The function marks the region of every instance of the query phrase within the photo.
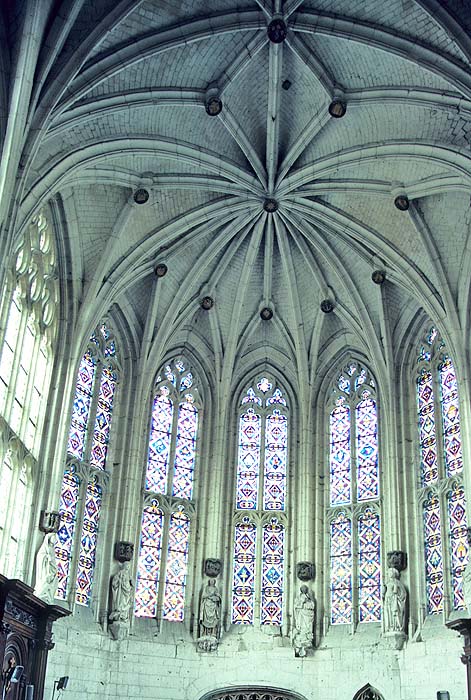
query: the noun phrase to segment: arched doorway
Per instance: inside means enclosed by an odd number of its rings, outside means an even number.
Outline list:
[[[384,700],[383,696],[374,688],[369,684],[364,685],[354,696],[353,700]]]
[[[200,700],[306,700],[302,695],[278,688],[262,686],[258,687],[250,686],[239,686],[213,691],[204,695]]]

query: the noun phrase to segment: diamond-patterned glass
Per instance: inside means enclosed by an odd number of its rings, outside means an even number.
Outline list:
[[[235,530],[233,575],[232,624],[252,624],[254,619],[255,572],[256,552],[256,526],[248,518],[244,518],[242,522],[236,525]]]
[[[186,401],[180,404],[178,414],[173,483],[173,496],[190,500],[192,497],[194,470],[196,453],[196,442],[198,419],[198,413],[196,408],[193,403]]]
[[[455,370],[451,358],[447,357],[441,364],[439,368],[441,396],[441,410],[442,416],[443,438],[446,472],[447,476],[452,476],[462,471],[463,465],[460,424],[460,416],[458,396],[458,388]]]
[[[283,578],[284,554],[284,539],[285,531],[283,526],[274,518],[271,522],[263,527],[262,570],[261,624],[274,625],[282,625]]]
[[[427,600],[428,612],[432,614],[442,612],[443,608],[444,585],[443,578],[443,563],[442,542],[439,498],[432,494],[424,504],[423,509],[423,515],[425,543],[426,582]]]
[[[167,489],[171,436],[173,413],[173,404],[168,395],[168,390],[164,387],[154,399],[152,412],[147,467],[145,489],[151,492],[165,494]]]
[[[264,484],[263,485],[263,506],[264,510],[278,510],[283,511],[285,507],[286,481],[287,461],[287,438],[288,434],[287,425],[287,417],[281,414],[280,411],[274,410],[273,413],[266,417],[265,430]]]
[[[261,441],[261,418],[251,407],[247,411],[240,416],[239,425],[239,440],[238,455],[237,478],[237,490],[236,507],[239,509],[248,509],[253,510],[257,508],[258,494],[258,487],[260,463]]]
[[[163,604],[163,618],[170,621],[181,622],[184,618],[184,606],[190,527],[190,520],[184,512],[180,511],[172,514],[170,518],[164,597]]]
[[[421,462],[421,478],[423,487],[438,480],[438,470],[434,402],[433,383],[431,371],[423,370],[418,378],[417,387],[418,412],[419,420],[419,431]]]
[[[90,601],[96,556],[96,550],[99,520],[101,511],[102,497],[102,490],[95,475],[89,481],[87,486],[79,549],[79,557],[76,581],[76,603],[83,605],[88,605]]]
[[[59,510],[60,514],[60,522],[55,550],[58,570],[58,586],[56,597],[62,600],[66,600],[70,568],[74,532],[76,523],[79,488],[79,481],[76,475],[66,470],[63,478],[60,496]]]
[[[144,507],[141,526],[141,533],[139,551],[134,611],[136,617],[157,617],[157,600],[159,584],[162,543],[163,523],[163,514],[157,501],[153,500],[150,504]]]
[[[331,620],[332,624],[352,623],[352,570],[353,566],[352,551],[352,524],[350,519],[345,513],[341,513],[331,523],[330,561],[331,581]]]
[[[467,534],[466,501],[463,486],[456,486],[448,495],[448,511],[449,527],[451,562],[451,579],[453,595],[453,609],[460,610],[466,608],[462,586],[463,572],[468,562],[469,550]]]
[[[358,535],[359,557],[358,573],[359,587],[359,618],[361,622],[379,621],[381,617],[381,593],[380,518],[379,514],[368,508],[358,517]]]
[[[114,395],[116,387],[117,377],[116,373],[111,367],[104,367],[102,371],[98,399],[90,458],[90,464],[95,467],[103,470],[105,469],[107,452],[108,448],[112,416]]]
[[[331,505],[347,504],[351,502],[351,448],[350,409],[344,402],[343,398],[340,398],[330,415],[330,501]]]
[[[88,350],[82,358],[80,364],[76,384],[72,414],[67,449],[68,453],[81,460],[83,456],[91,402],[92,398],[96,372],[96,362]]]
[[[364,392],[364,398],[356,405],[356,429],[357,451],[357,497],[359,501],[366,501],[377,498],[379,494],[378,451],[378,431],[376,403],[368,394],[368,392]]]

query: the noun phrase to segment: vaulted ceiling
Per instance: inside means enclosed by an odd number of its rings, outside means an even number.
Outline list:
[[[233,366],[244,353],[276,354],[280,362],[294,364],[306,377],[322,355],[329,356],[347,341],[381,362],[401,340],[420,308],[436,321],[446,320],[455,328],[467,329],[471,163],[471,42],[460,19],[460,2],[440,3],[435,0],[186,0],[77,0],[42,4],[42,11],[28,15],[32,35],[21,30],[19,3],[11,3],[4,16],[9,56],[4,48],[2,92],[11,110],[5,121],[3,191],[15,204],[4,217],[19,230],[40,202],[61,198],[69,233],[75,282],[83,309],[105,310],[115,302],[139,330],[156,337],[154,326],[161,330],[156,355],[195,332],[211,353]],[[286,38],[277,44],[269,39],[266,27],[277,17],[287,26]],[[165,263],[169,272],[158,281],[158,299],[152,300],[156,263]],[[222,102],[220,114],[208,115],[206,107],[211,97]],[[137,205],[132,196],[139,187],[148,191],[149,201]],[[407,195],[409,208],[403,212],[394,205],[397,195]],[[380,286],[371,280],[373,270],[386,271],[386,281]],[[347,110],[341,118],[329,114],[331,103]],[[209,312],[199,306],[205,295],[215,300]],[[331,300],[334,312],[322,313],[321,301]],[[259,317],[263,307],[274,312],[270,321]]]

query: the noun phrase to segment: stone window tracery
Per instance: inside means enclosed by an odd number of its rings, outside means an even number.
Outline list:
[[[30,510],[33,483],[45,412],[57,332],[59,292],[53,232],[45,210],[41,210],[31,221],[16,248],[14,264],[8,275],[7,289],[4,295],[5,303],[1,310],[1,321],[3,332],[0,361],[0,566],[2,573],[12,577],[25,576],[22,568],[26,532],[29,524],[27,514]]]
[[[337,377],[330,398],[329,430],[330,504],[328,512],[330,545],[330,573],[331,623],[373,622],[381,620],[381,517],[379,505],[380,486],[379,465],[378,412],[375,383],[367,369],[352,360]]]
[[[60,523],[55,551],[58,569],[58,585],[56,597],[64,601],[73,587],[75,591],[74,598],[77,604],[88,606],[91,599],[96,560],[97,541],[104,493],[108,483],[107,459],[113,413],[120,372],[116,341],[109,325],[103,321],[95,330],[80,361],[76,380],[73,404],[68,436],[66,466],[61,487],[59,507]]]
[[[257,620],[263,625],[282,626],[283,616],[284,565],[286,545],[286,488],[288,456],[288,406],[282,390],[273,379],[261,376],[247,388],[240,402],[238,416],[238,442],[233,551],[233,576],[231,618],[232,624],[254,624]]]
[[[418,352],[416,386],[420,466],[419,477],[419,501],[422,513],[427,611],[431,614],[445,612],[445,601],[450,600],[450,609],[460,610],[465,608],[462,586],[462,575],[468,560],[466,505],[462,474],[463,466],[458,386],[454,365],[436,328],[432,326],[424,337]]]
[[[199,395],[192,372],[187,362],[180,358],[168,363],[157,377],[154,389],[149,436],[145,481],[144,504],[142,517],[134,611],[136,617],[162,617],[165,621],[180,622],[184,620],[186,580],[187,576],[191,521],[194,514],[194,507],[192,502],[197,451],[197,441],[201,411]]]

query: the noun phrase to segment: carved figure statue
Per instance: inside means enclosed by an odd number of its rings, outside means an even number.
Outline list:
[[[129,623],[129,618],[131,601],[133,590],[133,582],[130,573],[130,565],[129,561],[124,561],[117,573],[112,576],[111,583],[111,611],[109,617],[110,622],[120,622]]]
[[[57,577],[57,566],[55,553],[56,533],[52,532],[46,534],[42,543],[36,555],[35,568],[35,586],[34,591],[35,595],[49,604],[53,603],[58,584]]]
[[[199,632],[198,647],[203,651],[214,651],[217,647],[217,642],[219,638],[219,634],[221,613],[221,599],[215,579],[210,579],[203,589],[201,596],[199,619]]]
[[[294,604],[294,623],[293,644],[296,655],[302,657],[306,656],[306,649],[312,647],[313,643],[313,630],[316,606],[315,600],[306,585],[301,585],[299,593],[295,599]]]
[[[385,632],[405,632],[405,619],[407,595],[407,591],[404,585],[400,579],[400,574],[398,570],[394,568],[389,568],[389,580],[386,586],[384,598],[385,624]]]

